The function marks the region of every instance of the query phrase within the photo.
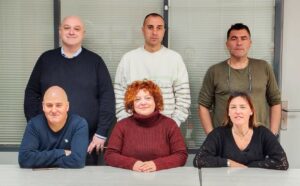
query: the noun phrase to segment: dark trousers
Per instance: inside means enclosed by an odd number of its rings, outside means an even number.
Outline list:
[[[99,152],[99,154],[97,154],[95,150],[91,153],[92,154],[87,153],[86,162],[87,167],[89,165],[105,165],[104,158],[104,152]]]
[[[103,152],[100,151],[97,155],[95,148],[91,154],[89,154],[87,153],[86,161],[86,165],[106,165],[104,159],[105,148]],[[105,143],[105,145],[106,147],[109,139],[109,137],[116,123],[116,118],[115,120],[111,126],[110,127],[108,131],[108,138]],[[92,133],[90,133],[89,139],[90,139],[89,141],[90,143],[93,138],[93,136],[94,132]]]

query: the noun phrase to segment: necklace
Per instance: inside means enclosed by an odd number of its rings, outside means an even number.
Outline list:
[[[237,132],[232,128],[233,133],[242,138],[243,138],[247,135],[250,130],[250,128],[248,128],[248,130],[244,133],[239,133]]]
[[[248,72],[248,93],[251,94],[252,88],[252,76],[251,72],[250,61],[248,61],[248,64],[246,68],[247,68]],[[231,67],[232,69],[231,64],[232,66],[231,61],[229,58],[228,63],[228,73],[227,82],[230,94],[231,93],[233,92],[231,85]]]

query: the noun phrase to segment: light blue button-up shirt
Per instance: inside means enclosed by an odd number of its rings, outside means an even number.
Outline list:
[[[81,52],[82,51],[82,47],[80,47],[73,55],[71,58],[77,57]],[[69,58],[70,60],[70,58],[66,56],[64,50],[62,46],[61,49],[61,53],[65,58]]]

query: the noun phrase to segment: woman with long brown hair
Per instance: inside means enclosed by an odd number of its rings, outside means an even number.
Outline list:
[[[276,137],[270,130],[263,126],[257,126],[255,119],[255,110],[250,97],[247,93],[241,92],[234,92],[229,98],[226,109],[226,113],[223,126],[216,128],[209,134],[197,153],[194,159],[194,166],[199,168],[204,167],[257,167],[271,169],[287,170],[289,166],[286,155]]]

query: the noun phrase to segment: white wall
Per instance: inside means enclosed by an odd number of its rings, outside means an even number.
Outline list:
[[[293,111],[300,111],[300,99],[299,95],[300,85],[299,81],[300,79],[300,55],[300,15],[299,11],[300,7],[300,0],[284,0],[283,34],[282,57],[282,100],[287,101],[288,105],[288,110]],[[300,134],[300,112],[288,112],[286,120],[287,126],[285,130],[281,130],[281,135],[280,140],[282,145],[286,151],[291,168],[300,168],[300,161],[299,156],[300,152],[299,148]]]

